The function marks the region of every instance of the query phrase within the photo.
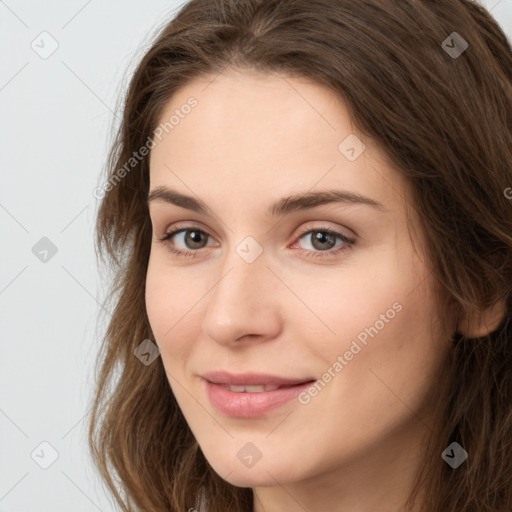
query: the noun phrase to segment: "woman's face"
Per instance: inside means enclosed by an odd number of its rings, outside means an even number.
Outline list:
[[[429,427],[429,410],[425,401],[448,350],[435,317],[434,279],[421,256],[416,253],[407,228],[405,210],[410,193],[402,176],[389,166],[376,145],[355,131],[346,108],[329,90],[302,79],[259,74],[230,72],[189,84],[173,96],[161,118],[162,124],[175,116],[156,137],[150,160],[150,208],[153,236],[146,286],[147,313],[172,391],[207,460],[223,479],[242,487],[275,486],[309,481],[350,468],[383,468],[389,457],[402,467],[417,461],[418,441]],[[181,230],[165,242],[159,241],[172,230]]]

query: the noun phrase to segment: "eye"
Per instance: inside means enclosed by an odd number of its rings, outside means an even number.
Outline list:
[[[315,229],[311,229],[304,231],[298,235],[298,240],[307,239],[309,236],[309,246],[312,248],[300,249],[305,252],[305,257],[330,257],[347,250],[355,243],[355,240],[341,233],[326,227],[320,227]],[[205,243],[210,235],[204,231],[192,226],[187,227],[178,227],[169,231],[159,240],[162,244],[167,245],[169,251],[179,257],[196,257],[200,250],[208,246]],[[186,249],[175,249],[175,239],[185,245]],[[336,245],[337,239],[342,243]],[[297,245],[298,241],[291,246]]]
[[[174,254],[181,257],[195,257],[197,253],[197,249],[201,249],[205,247],[204,242],[205,239],[210,236],[206,232],[194,227],[189,227],[187,228],[176,228],[166,233],[160,240],[161,243],[168,246],[169,251]],[[194,250],[186,250],[176,249],[171,245],[171,241],[180,237],[182,242]]]
[[[327,257],[335,255],[343,251],[350,249],[350,246],[354,244],[355,240],[341,233],[326,227],[319,227],[319,228],[307,230],[299,235],[299,240],[305,239],[306,241],[309,237],[308,245],[314,249],[312,250],[309,248],[303,249],[307,251],[306,257]],[[336,240],[342,241],[336,247]]]

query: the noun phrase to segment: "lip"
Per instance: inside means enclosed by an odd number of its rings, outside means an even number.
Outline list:
[[[251,373],[236,375],[229,374],[225,372],[211,372],[202,376],[202,380],[204,384],[206,393],[211,403],[218,411],[227,416],[242,418],[249,418],[261,416],[277,408],[294,399],[302,392],[312,385],[315,379],[289,379],[266,374],[259,374]],[[283,386],[275,390],[258,392],[234,392],[221,386],[224,385],[264,385],[269,384]]]
[[[257,373],[232,374],[223,371],[212,371],[202,375],[203,379],[215,384],[238,385],[267,385],[272,384],[282,386],[291,386],[315,380],[313,377],[302,378],[286,378],[269,374]]]

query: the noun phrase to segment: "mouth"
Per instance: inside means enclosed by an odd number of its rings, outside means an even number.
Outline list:
[[[261,416],[283,405],[299,395],[303,391],[307,389],[316,379],[311,378],[301,379],[286,378],[264,374],[246,374],[234,375],[223,372],[212,372],[202,376],[207,396],[214,407],[223,414],[230,417],[249,418]]]
[[[314,382],[314,380],[310,380],[290,385],[264,384],[266,385],[231,385],[219,383],[212,383],[225,389],[235,393],[261,393],[271,391],[293,388],[297,386],[301,386],[304,384],[310,384]]]
[[[249,392],[268,391],[284,387],[288,387],[316,380],[312,377],[302,378],[288,378],[270,374],[257,373],[232,374],[222,371],[212,371],[202,375],[202,378],[211,383],[223,386],[238,388],[242,387],[247,388]]]

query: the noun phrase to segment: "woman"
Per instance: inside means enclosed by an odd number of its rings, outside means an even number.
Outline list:
[[[127,94],[122,123],[112,151],[98,215],[97,245],[117,271],[110,296],[115,309],[105,336],[89,434],[91,449],[102,475],[123,510],[207,511],[476,512],[512,511],[512,193],[512,49],[498,25],[483,7],[469,0],[191,0],[160,33],[136,69]]]

